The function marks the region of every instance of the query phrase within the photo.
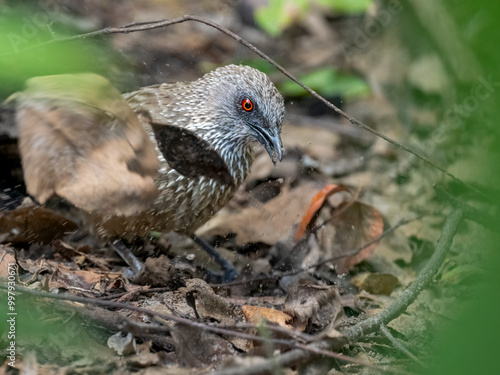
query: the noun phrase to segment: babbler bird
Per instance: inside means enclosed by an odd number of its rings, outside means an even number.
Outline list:
[[[108,240],[114,237],[144,236],[153,231],[173,231],[190,235],[228,202],[249,173],[253,158],[253,144],[257,142],[264,146],[274,163],[282,158],[282,143],[280,135],[284,113],[284,99],[266,75],[252,67],[229,65],[217,69],[192,82],[168,83],[145,87],[122,96],[102,77],[92,74],[66,75],[39,77],[29,80],[25,91],[14,96],[17,106],[16,121],[19,128],[19,142],[27,190],[40,204],[47,204],[61,198],[85,214],[83,221],[98,237]]]

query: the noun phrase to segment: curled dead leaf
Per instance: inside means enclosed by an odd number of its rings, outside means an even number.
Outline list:
[[[304,237],[306,233],[307,227],[310,226],[314,218],[325,202],[328,197],[338,192],[343,191],[349,191],[347,187],[343,185],[327,185],[319,192],[313,197],[309,207],[306,213],[302,218],[301,222],[295,233],[294,238],[295,241],[298,241]]]
[[[339,274],[347,272],[355,265],[372,255],[379,242],[377,242],[365,247],[355,254],[349,255],[352,251],[361,247],[379,238],[383,231],[384,224],[382,216],[379,211],[369,205],[356,201],[343,203],[335,210],[339,213],[333,215],[332,222],[336,230],[335,241],[339,246],[339,252],[336,256],[348,255],[337,260],[336,265],[336,269]]]
[[[174,339],[176,356],[180,364],[184,366],[202,368],[208,366],[218,366],[232,358],[236,355],[236,351],[230,342],[218,335],[208,331],[199,328],[184,324],[177,323],[171,331],[172,338]]]
[[[214,292],[212,288],[204,280],[198,279],[186,280],[186,286],[183,290],[189,305],[194,307],[197,316],[201,319],[208,321],[215,321],[227,325],[233,325],[240,321],[244,321],[244,317],[240,310],[236,308]],[[247,352],[251,349],[251,341],[246,339],[240,338],[236,336],[231,336],[223,335],[222,337],[229,341],[233,346],[242,351]]]
[[[219,322],[228,325],[235,324],[238,320],[242,320],[235,308],[223,298],[217,295],[210,286],[204,280],[198,279],[186,280],[186,287],[182,290],[186,293],[186,297],[191,300],[198,316],[202,319]]]
[[[313,324],[317,330],[327,326],[332,327],[337,327],[340,322],[344,319],[344,312],[337,286],[303,284],[299,284],[290,289],[284,303],[283,311],[287,313],[293,317],[292,324],[296,330],[305,331],[306,329],[310,330]],[[321,324],[315,324],[321,320]]]
[[[300,284],[293,287],[288,293],[285,300],[283,311],[293,317],[292,325],[298,330],[303,331],[305,330],[311,318],[324,306],[329,303],[334,304],[339,311],[342,310],[342,306],[340,302],[340,297],[337,288],[334,286]]]
[[[42,207],[34,207],[30,206],[17,208],[11,211],[4,211],[0,212],[0,242],[22,242],[26,243],[35,242],[49,243],[55,239],[60,238],[67,233],[73,231],[77,228],[74,223],[46,208]]]
[[[256,324],[260,324],[264,321],[268,321],[279,325],[284,328],[293,329],[293,325],[287,324],[293,319],[290,315],[281,311],[269,308],[256,306],[244,305],[242,307],[242,311],[246,318],[248,322]]]
[[[49,288],[54,289],[61,288],[71,290],[77,290],[84,292],[94,293],[96,290],[99,291],[104,288],[103,282],[105,278],[103,275],[95,272],[82,270],[73,270],[61,267],[58,267],[49,279]]]
[[[375,242],[355,253],[353,251],[376,240],[383,233],[383,222],[382,215],[373,207],[356,200],[346,201],[333,208],[328,203],[327,199],[334,194],[343,191],[349,191],[345,185],[327,185],[314,196],[295,233],[294,238],[296,242],[303,238],[307,232],[307,228],[312,226],[324,208],[328,207],[331,211],[324,222],[330,226],[327,232],[331,232],[334,239],[335,246],[331,243],[331,237],[324,241],[322,248],[325,253],[331,253],[332,257],[336,259],[336,264],[337,273],[344,273],[373,253],[379,242]]]

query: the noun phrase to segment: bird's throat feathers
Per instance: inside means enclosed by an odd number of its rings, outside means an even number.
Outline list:
[[[237,186],[241,184],[249,173],[254,157],[253,147],[251,143],[235,136],[231,131],[223,132],[219,130],[219,134],[215,135],[210,132],[206,134],[204,139],[213,146],[214,150],[220,155],[225,162]]]
[[[249,172],[254,158],[253,143],[248,139],[243,138],[238,134],[229,126],[219,126],[215,127],[205,126],[196,122],[192,122],[185,128],[191,131],[204,140],[216,151],[226,164],[236,186],[241,185]]]

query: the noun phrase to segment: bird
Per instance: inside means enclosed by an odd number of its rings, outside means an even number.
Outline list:
[[[19,146],[27,191],[37,203],[59,208],[63,206],[73,221],[90,228],[92,233],[102,239],[144,237],[153,231],[164,232],[174,231],[189,236],[227,204],[249,173],[254,156],[254,144],[262,144],[274,164],[284,156],[281,133],[285,110],[283,98],[266,74],[246,65],[227,65],[216,69],[193,81],[158,84],[141,88],[133,92],[120,94],[106,78],[93,73],[66,74],[31,78],[22,92],[17,93],[7,100],[16,104],[16,121],[19,131]]]

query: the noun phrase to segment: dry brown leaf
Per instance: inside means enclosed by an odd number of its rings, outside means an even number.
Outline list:
[[[90,73],[84,74],[37,77],[29,80],[25,91],[15,95],[18,106],[16,118],[19,129],[19,144],[27,190],[42,205],[53,196],[65,198],[74,205],[89,212],[96,211],[105,214],[131,215],[147,208],[154,202],[158,194],[154,181],[159,165],[155,149],[135,114],[117,90],[103,77]]]
[[[329,303],[334,305],[339,314],[343,312],[337,288],[334,286],[300,284],[293,287],[288,293],[284,304],[283,311],[293,317],[292,325],[298,330],[303,331],[305,330],[311,318],[324,306]],[[335,320],[336,316],[331,318]]]
[[[72,270],[64,268],[61,265],[51,276],[49,279],[49,288],[62,288],[70,290],[72,289],[76,289],[80,291],[95,292],[105,288],[101,284],[103,277],[102,275],[91,271],[77,270]]]
[[[72,222],[48,209],[41,207],[21,207],[14,210],[0,212],[0,236],[2,242],[22,242],[26,243],[37,242],[48,243],[56,239],[60,238],[67,233],[76,230],[76,225]]]
[[[9,246],[0,245],[0,279],[6,280],[10,276],[13,269],[12,266],[16,264],[16,260],[14,254],[15,254],[15,250]]]
[[[163,254],[155,258],[151,257],[146,259],[142,273],[138,274],[135,279],[134,282],[141,285],[148,285],[157,287],[162,286],[166,286],[173,282],[177,274],[175,269],[172,264],[170,260],[166,255]]]
[[[382,215],[373,207],[355,200],[345,201],[345,195],[333,194],[348,189],[342,185],[328,185],[314,196],[307,211],[303,216],[301,224],[295,234],[294,239],[301,239],[304,235],[308,226],[312,226],[316,220],[321,221],[324,225],[320,226],[316,236],[308,238],[314,243],[318,240],[321,250],[321,255],[325,258],[335,258],[337,273],[345,273],[358,263],[365,259],[373,253],[378,243],[377,241],[352,256],[353,251],[379,238],[383,231],[383,222]],[[307,259],[314,247],[308,242],[308,249],[303,251],[296,259]],[[312,263],[320,260],[316,259]]]
[[[192,299],[198,316],[202,319],[219,322],[228,325],[232,325],[242,318],[234,307],[228,303],[225,299],[217,295],[209,285],[204,280],[198,279],[186,280],[186,287],[182,290],[186,293],[186,297]]]
[[[276,323],[282,327],[289,329],[293,329],[293,326],[287,323],[294,319],[290,315],[281,311],[269,308],[256,306],[244,305],[242,307],[242,311],[246,318],[248,322],[256,324],[261,324],[264,319],[270,322]]]
[[[180,365],[192,367],[218,366],[235,356],[236,352],[231,343],[218,335],[199,328],[177,323],[171,333],[175,343],[176,355]]]
[[[242,245],[246,243],[259,243],[274,244],[284,238],[291,230],[293,226],[299,222],[301,217],[307,208],[312,198],[317,191],[317,184],[313,183],[307,183],[294,189],[283,188],[282,193],[278,196],[259,207],[250,206],[243,209],[237,213],[232,213],[227,210],[222,210],[212,219],[198,230],[197,234],[208,238],[218,235],[225,235],[228,233],[237,233],[236,241],[238,245]]]
[[[338,215],[333,215],[332,222],[336,229],[336,234],[335,241],[340,244],[341,253],[335,255],[337,256],[342,255],[342,252],[348,252],[358,248],[380,237],[383,232],[384,225],[382,215],[373,207],[357,201],[350,203],[343,203],[337,209]],[[356,254],[339,259],[336,263],[336,269],[339,274],[347,272],[354,266],[371,255],[375,250],[377,243],[373,243]]]
[[[244,321],[244,317],[240,310],[236,308],[214,292],[212,288],[203,280],[199,279],[186,280],[186,288],[182,289],[185,292],[188,303],[195,308],[196,314],[199,318],[212,322],[215,321],[225,325],[233,325],[240,321]],[[242,351],[247,352],[251,349],[252,341],[234,336],[229,336],[223,335],[223,337],[233,344],[236,348]]]

